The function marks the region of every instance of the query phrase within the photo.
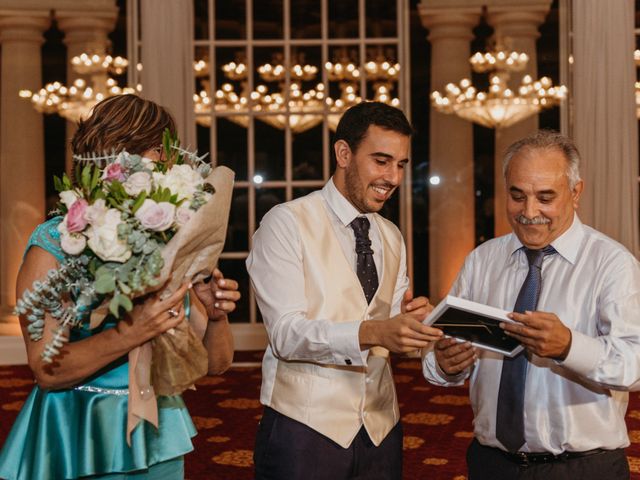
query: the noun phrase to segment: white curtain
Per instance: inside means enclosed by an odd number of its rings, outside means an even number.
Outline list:
[[[636,256],[640,255],[639,242],[638,205],[638,123],[635,113],[634,85],[636,74],[633,57],[635,45],[634,27],[635,15],[633,0],[573,0],[573,49],[574,53],[573,76],[573,136],[582,155],[581,173],[585,181],[585,189],[579,212],[583,221],[623,244]]]
[[[181,0],[140,0],[141,56],[143,68],[141,77],[144,97],[160,104],[168,109],[176,120],[181,141],[184,146],[196,149],[195,120],[193,110],[193,98],[194,88],[192,40],[193,36],[193,2]]]

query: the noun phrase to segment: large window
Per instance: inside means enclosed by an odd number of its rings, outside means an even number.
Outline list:
[[[197,139],[199,151],[210,151],[216,164],[230,166],[237,174],[226,245],[220,264],[225,274],[239,280],[244,299],[232,321],[256,323],[261,321],[250,287],[244,262],[251,247],[251,238],[263,215],[276,204],[299,197],[322,187],[332,173],[331,134],[339,118],[340,104],[348,104],[353,97],[378,98],[388,101],[396,97],[399,107],[406,109],[409,104],[408,90],[404,85],[407,63],[406,43],[403,36],[406,10],[404,1],[390,2],[366,2],[362,0],[332,0],[298,1],[289,0],[241,1],[195,0],[194,57],[199,62],[194,93],[199,95],[197,112]],[[406,209],[411,202],[400,202],[397,195],[382,213],[402,227],[406,238],[412,238]],[[394,72],[396,64],[400,65],[400,73]]]

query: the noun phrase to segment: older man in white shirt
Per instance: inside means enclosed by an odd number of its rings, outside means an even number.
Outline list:
[[[460,385],[469,377],[471,401],[474,413],[474,439],[467,453],[469,480],[488,479],[629,479],[628,464],[623,450],[629,443],[624,417],[628,402],[628,391],[638,389],[640,377],[640,264],[624,247],[601,233],[581,223],[575,212],[583,186],[579,176],[579,155],[571,140],[555,132],[541,131],[517,142],[508,149],[503,164],[507,190],[507,214],[514,233],[483,243],[469,255],[451,290],[452,295],[511,311],[514,324],[502,324],[503,329],[527,348],[521,356],[513,360],[451,339],[442,339],[426,351],[423,361],[423,372],[428,381],[440,385]]]
[[[376,214],[400,184],[407,161],[412,128],[400,110],[378,102],[364,102],[346,111],[337,128],[334,149],[337,164],[335,173],[322,190],[273,208],[264,218],[255,235],[247,266],[269,338],[269,346],[264,355],[261,400],[265,407],[256,440],[254,458],[257,479],[344,480],[352,478],[398,480],[402,478],[402,431],[388,351],[401,352],[416,350],[441,337],[440,331],[420,323],[430,309],[426,297],[412,298],[406,273],[406,257],[403,239],[396,225]]]

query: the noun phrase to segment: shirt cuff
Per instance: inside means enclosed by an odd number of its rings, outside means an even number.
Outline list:
[[[333,355],[335,365],[356,366],[365,366],[367,363],[368,350],[360,350],[359,332],[361,321],[348,322],[333,323],[329,329],[328,334],[329,345]]]
[[[582,333],[572,330],[572,343],[567,357],[562,361],[557,361],[556,363],[583,376],[591,374],[595,369],[599,361],[603,354],[602,349],[602,344],[597,338],[591,337]]]
[[[425,379],[431,383],[442,386],[457,386],[462,385],[469,374],[470,370],[469,368],[455,375],[450,375],[444,372],[439,365],[435,357],[435,353],[428,346],[426,352],[423,351],[423,360],[422,358],[423,374]]]

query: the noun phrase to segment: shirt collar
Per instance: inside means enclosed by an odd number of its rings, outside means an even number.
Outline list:
[[[574,218],[571,227],[551,243],[558,253],[572,264],[574,264],[576,260],[585,234],[583,225],[579,219],[576,213],[574,213]]]
[[[362,215],[336,187],[332,176],[321,191],[323,196],[330,208],[344,226],[348,226],[355,218]],[[371,213],[364,216],[367,216],[371,222]]]
[[[577,258],[584,234],[584,230],[583,225],[575,212],[572,224],[564,233],[554,240],[551,244],[560,255],[572,264],[574,264]],[[515,234],[511,233],[507,246],[511,256],[517,251],[521,249],[523,245]]]

